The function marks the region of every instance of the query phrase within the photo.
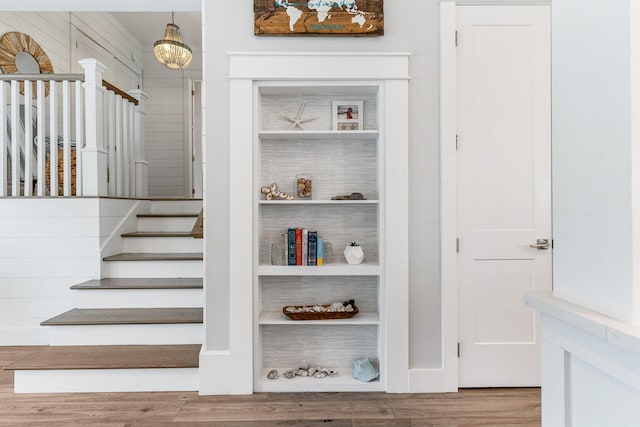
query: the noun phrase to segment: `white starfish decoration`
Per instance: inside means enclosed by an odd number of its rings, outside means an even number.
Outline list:
[[[302,118],[304,110],[306,106],[306,102],[303,102],[299,108],[295,118],[291,118],[283,113],[280,113],[281,116],[292,123],[292,124],[289,130],[292,130],[298,127],[302,130],[304,130],[302,123],[305,123],[314,120],[318,118],[318,116],[309,118]]]

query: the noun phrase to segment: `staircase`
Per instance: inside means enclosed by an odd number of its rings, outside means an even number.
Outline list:
[[[155,200],[150,202],[150,213],[138,215],[138,231],[123,234],[123,253],[103,258],[103,279],[78,284],[71,287],[78,295],[78,307],[42,322],[50,331],[50,347],[4,368],[15,371],[15,393],[167,391],[198,391],[198,357],[203,338],[203,296],[202,283],[203,267],[202,240],[192,238],[191,231],[202,207],[200,200]]]

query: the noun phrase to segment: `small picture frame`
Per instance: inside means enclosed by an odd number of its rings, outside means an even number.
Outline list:
[[[332,105],[333,123],[333,130],[344,131],[354,131],[363,130],[363,101],[340,100],[338,101],[333,101]]]

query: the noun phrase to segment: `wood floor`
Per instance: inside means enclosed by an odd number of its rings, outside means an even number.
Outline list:
[[[245,396],[199,396],[195,393],[180,392],[166,393],[13,394],[13,371],[0,371],[0,426],[79,426],[140,427],[186,426],[237,427],[319,426],[332,427],[364,426],[368,427],[387,426],[401,427],[410,426],[540,426],[540,389],[485,389],[463,390],[459,393],[441,394],[331,393],[264,393]],[[8,365],[33,353],[36,347],[0,347],[0,366]]]

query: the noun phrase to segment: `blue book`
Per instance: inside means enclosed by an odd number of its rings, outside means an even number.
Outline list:
[[[316,247],[317,251],[316,258],[317,262],[317,266],[322,266],[323,264],[323,239],[319,237],[317,237],[317,245]]]
[[[308,231],[308,265],[313,266],[317,266],[317,244],[318,242],[317,231]]]
[[[295,228],[289,228],[287,233],[288,237],[287,265],[294,266],[296,265],[296,253],[295,236],[296,232]]]

